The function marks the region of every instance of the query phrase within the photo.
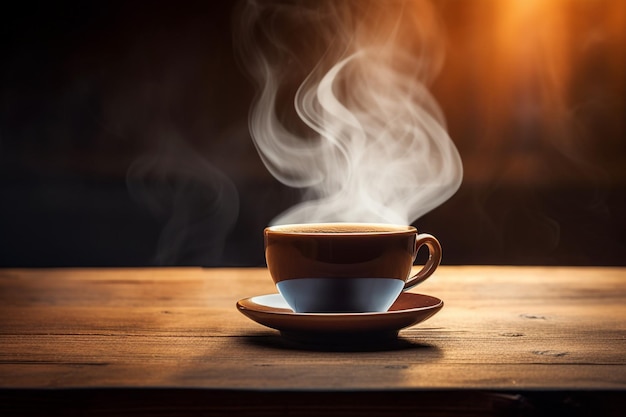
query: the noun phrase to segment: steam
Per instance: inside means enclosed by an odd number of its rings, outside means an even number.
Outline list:
[[[436,18],[430,5],[422,1],[265,2],[250,0],[243,7],[239,43],[242,62],[259,86],[259,91],[250,113],[249,128],[261,159],[273,176],[286,185],[303,190],[303,201],[272,220],[274,224],[289,223],[358,221],[409,224],[444,202],[456,192],[462,180],[462,164],[458,153],[446,130],[443,114],[427,87],[442,63],[442,50],[436,29]],[[293,82],[299,78],[301,83],[292,95],[295,112],[285,111],[282,97],[290,95]],[[296,115],[301,125],[292,123]]]
[[[156,265],[195,265],[212,266],[221,264],[224,244],[238,217],[239,197],[235,186],[227,176],[203,158],[185,146],[173,133],[160,139],[161,146],[153,155],[146,155],[134,161],[127,173],[127,185],[130,195],[138,202],[145,206],[155,218],[164,224],[157,245],[155,259]]]

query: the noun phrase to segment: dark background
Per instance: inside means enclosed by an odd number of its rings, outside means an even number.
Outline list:
[[[22,2],[1,13],[0,114],[0,266],[93,266],[164,265],[249,266],[264,265],[262,229],[280,212],[299,200],[299,192],[281,185],[264,169],[247,131],[247,114],[255,89],[237,65],[233,48],[233,3],[228,1],[130,2],[96,1],[79,3],[57,2]],[[541,20],[535,22],[529,11],[510,10],[517,2],[487,1],[434,1],[443,22],[447,59],[432,88],[448,120],[450,134],[459,149],[466,170],[462,187],[452,199],[414,223],[419,230],[435,234],[443,243],[445,264],[608,265],[626,265],[626,126],[626,8],[622,1],[554,1],[533,11]]]

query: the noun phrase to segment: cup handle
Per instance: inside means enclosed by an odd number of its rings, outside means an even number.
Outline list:
[[[405,283],[403,291],[410,289],[424,281],[432,275],[441,262],[442,254],[441,246],[438,240],[433,236],[429,234],[418,234],[416,237],[414,260],[419,250],[422,246],[426,245],[429,251],[429,256],[427,261],[419,272],[408,279]]]

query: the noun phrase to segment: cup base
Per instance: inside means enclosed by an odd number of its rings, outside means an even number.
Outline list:
[[[349,313],[384,312],[388,310],[400,294],[404,286],[404,281],[390,278],[299,278],[279,282],[276,286],[288,305],[297,313]]]

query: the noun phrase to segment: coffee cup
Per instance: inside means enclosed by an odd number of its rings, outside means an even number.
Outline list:
[[[410,226],[370,223],[317,223],[270,226],[264,229],[265,255],[269,272],[278,290],[290,307],[297,313],[331,313],[386,312],[402,292],[415,286],[431,276],[440,263],[442,254],[440,243],[431,234],[419,234],[415,227]],[[428,259],[423,267],[415,275],[409,276],[418,251],[422,246],[427,246],[429,253]]]

